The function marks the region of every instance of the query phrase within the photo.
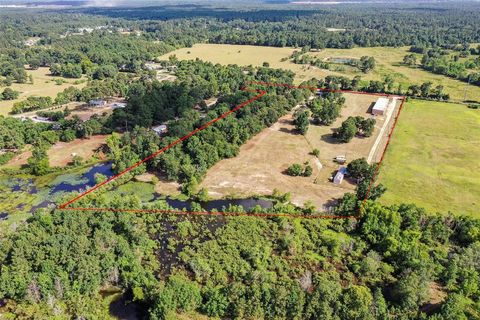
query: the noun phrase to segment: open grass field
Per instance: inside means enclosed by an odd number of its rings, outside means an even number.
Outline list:
[[[257,46],[229,45],[219,44],[197,44],[190,48],[183,48],[160,57],[166,59],[174,53],[181,60],[198,58],[215,63],[261,66],[264,62],[268,62],[272,68],[281,68],[291,70],[296,73],[296,83],[315,77],[322,78],[328,75],[344,75],[351,77],[358,75],[367,80],[383,80],[386,75],[392,75],[396,83],[401,83],[405,89],[412,84],[420,84],[429,80],[436,85],[443,85],[446,93],[449,93],[452,99],[463,100],[466,83],[450,78],[425,71],[419,68],[414,68],[406,66],[401,63],[405,55],[409,53],[407,47],[394,48],[390,47],[355,48],[349,49],[326,49],[319,52],[311,52],[310,55],[322,58],[338,57],[359,58],[366,55],[375,57],[377,64],[376,69],[366,75],[355,68],[346,66],[344,71],[333,71],[320,69],[306,65],[295,64],[290,61],[281,61],[281,59],[290,56],[295,49],[291,48],[281,48]],[[480,86],[467,86],[467,99],[480,100]]]
[[[106,135],[97,135],[87,139],[79,139],[69,142],[58,142],[50,148],[47,153],[48,154],[50,166],[55,167],[66,167],[72,160],[72,154],[75,153],[85,160],[89,160],[97,151],[101,146],[105,144]],[[31,151],[28,150],[12,158],[4,167],[10,167],[17,168],[27,164],[28,157],[31,157]]]
[[[10,88],[17,91],[22,92],[17,100],[4,101],[0,101],[0,115],[7,115],[12,108],[14,103],[25,99],[30,96],[48,96],[55,98],[58,93],[71,86],[82,88],[86,84],[85,82],[77,85],[72,84],[79,79],[65,79],[58,77],[50,76],[49,68],[42,67],[37,70],[27,70],[27,74],[32,75],[34,80],[33,84],[29,83],[21,84],[13,83]],[[55,79],[62,79],[67,82],[60,85],[55,84]],[[0,88],[3,92],[4,88]]]
[[[387,152],[380,172],[379,181],[389,189],[380,201],[386,204],[405,202],[414,203],[431,211],[445,213],[450,211],[456,214],[466,214],[480,216],[480,148],[480,111],[469,109],[463,105],[413,100],[406,103]]]
[[[347,117],[358,115],[368,117],[367,111],[378,97],[369,95],[345,94],[346,100],[345,106],[342,110],[341,115],[332,126],[324,126],[310,125],[308,133],[304,136],[296,133],[291,114],[284,116],[271,127],[264,130],[242,146],[237,157],[220,161],[209,170],[201,185],[209,190],[209,195],[213,198],[221,198],[226,196],[245,197],[256,195],[270,195],[275,188],[283,192],[291,192],[292,202],[300,206],[309,200],[313,202],[319,210],[323,211],[346,192],[353,192],[355,185],[346,180],[337,186],[328,180],[339,169],[339,165],[332,161],[338,155],[347,155],[348,161],[358,158],[367,157],[386,119],[377,116],[377,123],[373,135],[368,138],[360,138],[356,137],[349,143],[338,143],[332,138],[333,128],[338,128]],[[285,174],[285,170],[294,163],[307,163],[313,167],[313,173],[311,177],[292,177]],[[314,148],[320,149],[320,156],[315,158],[311,153]]]

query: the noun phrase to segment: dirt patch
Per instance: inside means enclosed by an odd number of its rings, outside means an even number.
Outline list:
[[[311,200],[319,207],[343,195],[347,191],[354,187],[346,183],[340,186],[335,186],[331,184],[314,184],[316,178],[320,173],[316,158],[310,154],[312,149],[305,137],[294,132],[294,127],[292,123],[292,114],[283,117],[271,127],[263,131],[241,147],[239,155],[235,158],[223,160],[210,169],[201,186],[208,188],[210,197],[217,198],[230,195],[241,196],[246,196],[258,194],[267,195],[272,193],[274,189],[291,193],[293,202],[298,205],[303,205],[306,201]],[[313,167],[313,173],[311,177],[292,177],[283,173],[292,163],[307,163]]]

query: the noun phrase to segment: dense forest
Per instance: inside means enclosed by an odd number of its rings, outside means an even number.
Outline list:
[[[299,220],[284,218],[261,219],[250,217],[225,218],[211,217],[198,218],[114,212],[84,212],[78,214],[62,211],[38,213],[7,239],[3,239],[0,251],[1,270],[0,281],[0,298],[14,299],[17,303],[14,312],[22,317],[69,319],[71,315],[82,318],[99,318],[102,314],[100,290],[114,285],[128,291],[133,300],[148,312],[152,319],[176,319],[178,313],[198,312],[213,317],[244,319],[256,318],[271,319],[477,319],[479,310],[480,256],[479,221],[467,217],[433,216],[411,205],[385,207],[369,202],[358,220]],[[122,197],[113,202],[116,208],[124,208],[140,201],[134,197]],[[167,209],[166,204],[160,200],[149,208]],[[346,196],[343,209],[348,208],[354,197]],[[227,208],[236,212],[242,208]]]

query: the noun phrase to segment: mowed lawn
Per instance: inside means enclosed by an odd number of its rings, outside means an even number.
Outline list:
[[[410,67],[402,64],[403,57],[408,54],[409,47],[378,47],[343,49],[327,49],[316,52],[311,52],[307,54],[324,59],[335,57],[358,58],[364,56],[373,56],[377,62],[377,67],[367,75],[355,68],[346,66],[344,71],[334,71],[321,69],[306,65],[295,64],[288,59],[284,61],[280,60],[290,57],[295,48],[281,48],[260,46],[213,44],[197,44],[190,48],[183,48],[166,54],[160,58],[165,59],[174,54],[181,60],[198,59],[226,65],[231,64],[261,66],[264,62],[268,62],[270,67],[290,70],[296,73],[296,84],[314,77],[320,79],[330,75],[344,75],[351,78],[357,75],[366,80],[384,80],[387,75],[393,76],[395,82],[401,84],[405,90],[412,84],[420,84],[429,80],[436,85],[443,85],[445,92],[449,93],[452,99],[463,100],[466,87],[466,98],[473,100],[480,100],[480,86],[467,86],[464,82],[441,75],[431,73],[418,67]],[[419,64],[422,55],[417,55]]]
[[[469,109],[463,105],[447,103],[420,101],[411,101],[406,103],[397,125],[380,171],[379,181],[389,188],[380,201],[386,204],[403,203],[414,203],[432,212],[446,213],[450,211],[455,214],[466,214],[480,216],[480,110]]]

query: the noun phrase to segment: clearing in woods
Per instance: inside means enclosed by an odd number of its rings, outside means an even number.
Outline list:
[[[81,88],[85,86],[87,82],[83,82],[79,84],[74,84],[74,82],[82,79],[67,79],[60,77],[55,77],[50,75],[49,68],[43,67],[36,70],[27,70],[27,74],[33,76],[33,84],[29,83],[20,84],[14,83],[9,87],[21,93],[18,99],[5,101],[0,101],[0,115],[7,115],[12,108],[14,103],[25,100],[27,97],[34,96],[48,96],[54,99],[58,93],[71,86]],[[63,80],[61,85],[56,84],[55,80]]]
[[[47,152],[50,166],[55,167],[65,167],[72,162],[73,157],[72,154],[76,154],[85,160],[90,160],[90,158],[96,154],[100,157],[103,157],[103,153],[99,151],[105,143],[106,135],[96,135],[86,139],[76,139],[70,142],[56,142]],[[6,167],[17,168],[27,164],[28,157],[31,157],[32,151],[25,151],[11,159],[5,166]]]
[[[324,211],[346,192],[354,192],[356,185],[346,179],[337,186],[328,180],[341,167],[332,160],[339,155],[347,155],[347,161],[368,156],[385,122],[385,117],[376,116],[377,121],[373,135],[368,138],[355,137],[348,143],[339,143],[332,137],[333,129],[339,127],[344,120],[350,116],[362,116],[368,119],[371,115],[367,112],[379,96],[345,93],[346,102],[341,112],[341,116],[330,126],[310,125],[306,136],[298,134],[293,123],[292,113],[283,117],[271,127],[264,130],[241,147],[238,156],[220,161],[209,170],[200,187],[207,188],[212,198],[222,198],[227,196],[244,197],[255,195],[270,195],[275,188],[282,192],[289,192],[293,203],[300,206],[310,200],[320,211]],[[313,167],[313,174],[309,177],[293,177],[285,174],[285,170],[294,163],[302,164],[307,162]],[[385,147],[388,133],[394,117],[385,125],[387,129],[381,139],[373,160],[378,162]],[[321,150],[318,158],[311,154],[314,148]],[[400,99],[395,107],[397,111],[400,104]]]
[[[379,177],[379,181],[387,187],[387,192],[379,200],[386,204],[392,204],[401,202],[414,203],[432,212],[446,213],[450,211],[459,214],[480,215],[480,143],[480,112],[458,104],[413,100],[406,103],[403,109],[401,119],[398,123],[383,162]]]
[[[480,87],[467,84],[458,80],[423,70],[419,67],[410,67],[402,64],[403,57],[408,54],[409,47],[376,47],[344,49],[325,49],[318,52],[309,52],[308,55],[315,56],[323,59],[334,58],[359,58],[363,56],[373,56],[377,63],[376,69],[366,74],[353,67],[342,65],[344,71],[334,71],[321,69],[307,65],[295,64],[289,60],[280,61],[284,58],[288,58],[296,49],[287,47],[283,48],[259,46],[216,44],[197,44],[190,48],[184,48],[165,54],[160,58],[165,59],[174,54],[181,60],[194,59],[198,58],[202,60],[226,65],[231,64],[261,66],[264,62],[268,62],[271,68],[280,68],[293,71],[296,75],[296,84],[314,78],[321,79],[329,75],[342,75],[352,78],[357,75],[366,80],[376,80],[383,81],[387,75],[392,76],[395,82],[402,84],[404,91],[412,84],[419,84],[430,81],[435,85],[443,85],[446,93],[450,94],[452,99],[463,100],[465,91],[467,99],[480,101]],[[421,61],[421,55],[417,55],[417,61]]]

